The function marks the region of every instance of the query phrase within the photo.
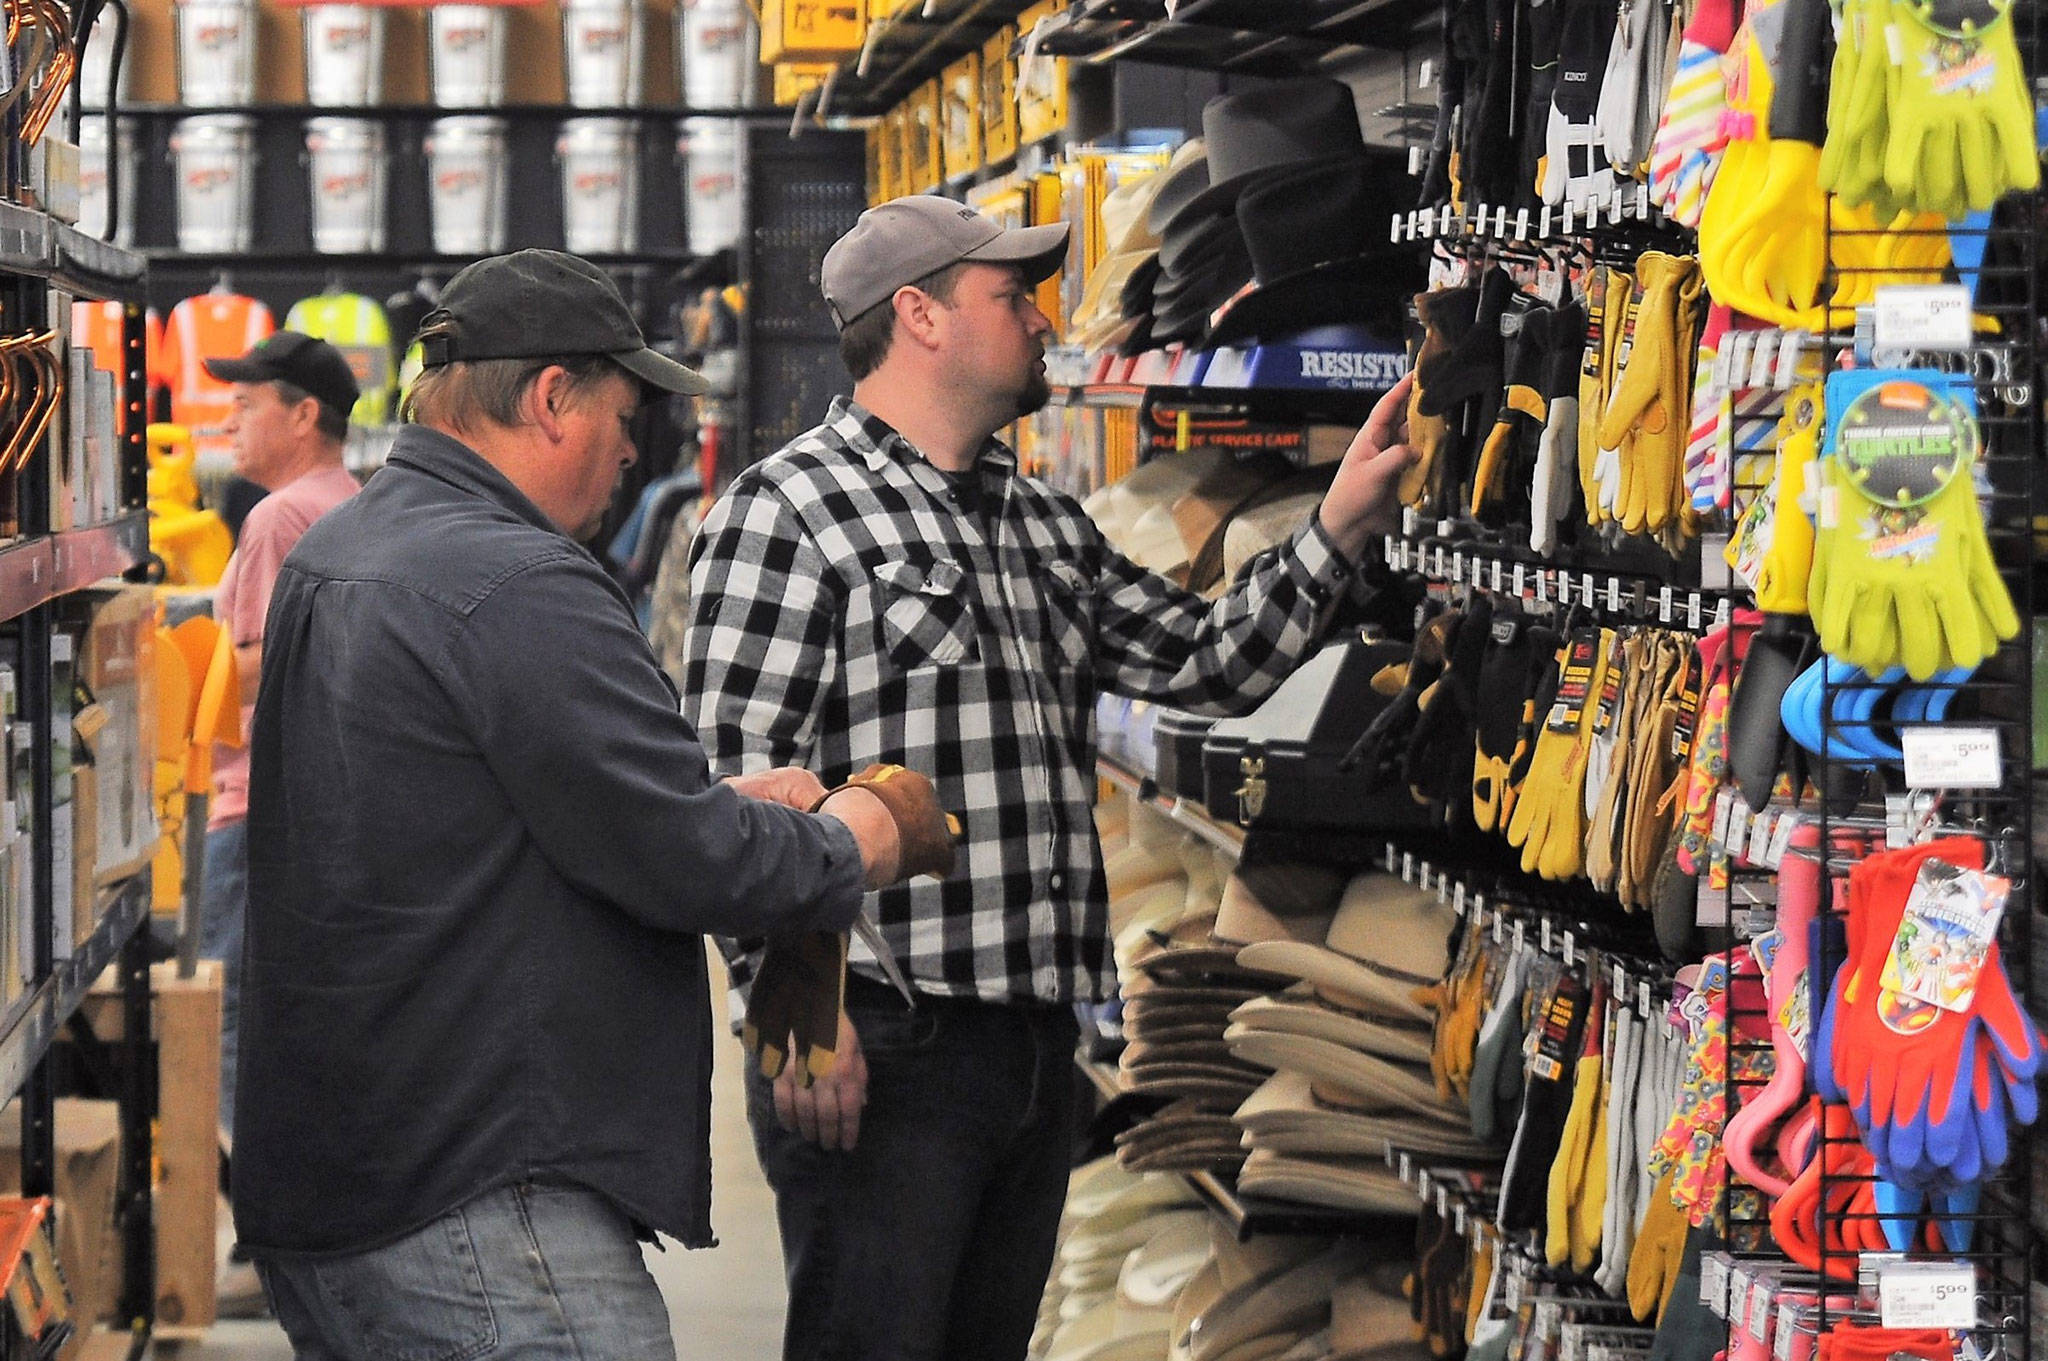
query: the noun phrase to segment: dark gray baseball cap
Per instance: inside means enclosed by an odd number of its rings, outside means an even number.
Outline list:
[[[422,328],[437,327],[437,334],[421,338],[423,367],[481,360],[605,355],[648,385],[672,393],[695,395],[709,390],[700,374],[649,348],[616,284],[602,270],[577,256],[553,250],[528,249],[477,261],[457,273],[443,289],[437,307],[422,321]]]
[[[960,261],[1019,265],[1034,285],[1053,274],[1065,259],[1069,224],[1057,223],[1025,228],[1005,228],[960,203],[934,195],[910,195],[866,210],[850,231],[826,250],[821,269],[821,289],[840,329],[891,298],[901,288]]]

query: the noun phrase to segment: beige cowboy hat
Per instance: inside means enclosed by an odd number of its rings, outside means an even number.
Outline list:
[[[1291,989],[1283,994],[1253,999],[1231,1012],[1232,1029],[1240,1034],[1260,1031],[1311,1036],[1399,1062],[1426,1063],[1430,1060],[1432,1035],[1428,1029],[1377,1020],[1368,1016],[1341,1012],[1321,1002],[1306,990]]]
[[[1441,1099],[1426,1067],[1399,1064],[1347,1046],[1310,1035],[1247,1029],[1238,1024],[1226,1031],[1226,1043],[1234,1058],[1273,1071],[1290,1071],[1307,1075],[1319,1096],[1334,1091],[1343,1103],[1356,1109],[1408,1111],[1451,1129],[1469,1129],[1469,1111]]]
[[[1238,1179],[1239,1193],[1369,1213],[1416,1215],[1420,1208],[1415,1194],[1381,1158],[1322,1158],[1295,1157],[1257,1148],[1247,1158]]]
[[[1286,1338],[1285,1350],[1305,1335],[1329,1325],[1331,1292],[1337,1283],[1358,1268],[1354,1249],[1339,1245],[1272,1275],[1247,1282],[1222,1293],[1190,1323],[1186,1336],[1190,1361],[1214,1361],[1247,1354],[1248,1350],[1269,1339]]]
[[[1238,962],[1247,968],[1306,981],[1340,1008],[1429,1022],[1434,1014],[1422,996],[1442,979],[1449,964],[1448,939],[1457,919],[1450,906],[1390,875],[1374,873],[1357,876],[1347,884],[1322,946],[1291,940],[1265,940],[1241,948]]]
[[[1472,1159],[1498,1155],[1497,1147],[1436,1121],[1398,1113],[1363,1114],[1333,1106],[1317,1098],[1310,1080],[1305,1074],[1284,1071],[1276,1073],[1237,1109],[1233,1118],[1245,1132],[1245,1146],[1297,1156],[1384,1157],[1389,1147],[1456,1159]]]
[[[1341,873],[1327,867],[1303,864],[1273,864],[1259,867],[1239,867],[1226,881],[1218,908],[1214,933],[1217,939],[1240,947],[1260,941],[1294,941],[1311,945],[1324,943],[1346,881]]]

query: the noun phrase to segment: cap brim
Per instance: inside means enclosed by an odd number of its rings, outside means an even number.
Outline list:
[[[232,383],[274,381],[278,375],[270,367],[259,360],[244,358],[203,360],[203,368],[208,375],[221,382]]]
[[[1023,269],[1029,282],[1035,284],[1051,276],[1065,261],[1070,224],[1062,222],[1007,230],[985,244],[960,257],[963,261],[992,264],[1015,264]]]
[[[640,380],[660,390],[679,395],[700,395],[710,390],[710,384],[701,374],[651,349],[642,348],[638,350],[615,353],[609,357]]]

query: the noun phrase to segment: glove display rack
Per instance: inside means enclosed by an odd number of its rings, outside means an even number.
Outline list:
[[[153,806],[149,671],[148,601],[128,592],[82,594],[140,568],[148,555],[142,416],[145,391],[142,258],[88,237],[39,206],[52,182],[37,142],[66,99],[92,9],[23,5],[9,13],[19,97],[0,118],[0,413],[6,541],[0,548],[0,664],[9,769],[0,862],[5,862],[0,980],[0,1085],[21,1125],[0,1208],[0,1273],[10,1300],[0,1319],[0,1356],[41,1357],[105,1324],[144,1347],[155,1315],[155,1240],[152,1228],[152,1120],[156,1112],[150,1021],[148,868],[97,876],[94,846],[102,834],[80,811],[86,768],[123,745],[90,782],[111,804],[121,788]],[[59,1093],[102,1097],[118,1102],[119,1165],[105,1223],[89,1223],[84,1200],[53,1204],[49,1197],[75,1188],[59,1156]],[[81,1077],[71,1039],[89,987],[110,969],[117,979],[126,1040],[91,1047],[97,1071]],[[128,621],[121,629],[77,631],[94,598],[119,601]],[[119,1235],[122,1266],[112,1281],[106,1260],[74,1256]],[[82,738],[73,718],[102,725]],[[86,314],[115,324],[95,329]]]
[[[1332,648],[1395,647],[1334,751],[1365,790],[1336,829],[1261,817],[1308,764],[1217,765],[1208,722],[1111,701],[1101,711],[1104,837],[1123,996],[1087,1038],[1083,1069],[1104,1100],[1042,1314],[1034,1356],[1358,1356],[1359,1290],[1396,1319],[1377,1344],[1493,1358],[2027,1357],[2043,1322],[2038,1117],[2033,773],[2046,765],[2034,702],[2041,398],[2037,14],[2031,6],[1700,4],[1623,7],[1450,4],[1418,84],[1437,107],[1414,206],[1392,205],[1385,237],[1431,268],[1406,341],[1418,374],[1402,523],[1378,552],[1380,610],[1345,616]],[[1197,343],[1140,355],[1127,385],[1077,384],[1026,439],[1134,561],[1187,575],[1239,458],[1127,412],[1177,398],[1270,405],[1284,394],[1211,392]],[[1231,42],[1186,33],[1216,6],[1071,5],[1057,51],[1112,62],[1148,46],[1192,66],[1282,71],[1285,17],[1245,17]],[[1442,923],[1441,958],[1395,960],[1408,920]],[[1392,1001],[1344,989],[1432,965],[1432,983]],[[1439,810],[1427,830],[1380,831],[1389,794]],[[1259,524],[1230,570],[1291,529]]]

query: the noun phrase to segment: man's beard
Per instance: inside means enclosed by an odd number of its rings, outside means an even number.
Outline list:
[[[1040,411],[1051,399],[1051,387],[1046,376],[1034,368],[1028,377],[1018,397],[1016,419],[1022,419]]]

